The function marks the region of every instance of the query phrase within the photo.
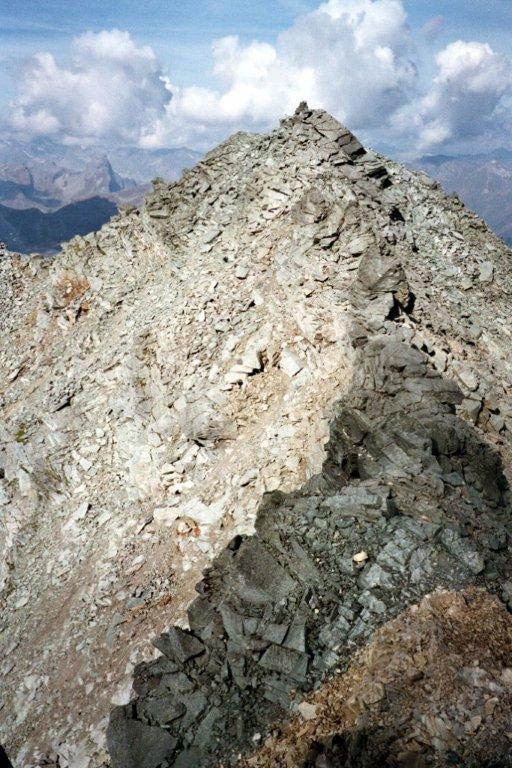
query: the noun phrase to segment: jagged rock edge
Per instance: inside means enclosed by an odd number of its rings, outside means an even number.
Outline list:
[[[479,583],[494,591],[511,570],[503,553],[510,532],[507,519],[508,493],[498,457],[473,428],[455,414],[455,405],[463,398],[456,384],[432,370],[427,355],[411,346],[400,320],[411,301],[404,270],[394,256],[392,244],[363,257],[354,289],[352,341],[357,353],[352,391],[341,401],[327,448],[328,457],[321,473],[295,494],[269,494],[260,507],[254,537],[234,539],[197,586],[200,595],[189,608],[190,633],[175,627],[155,642],[164,656],[136,669],[134,688],[139,698],[112,713],[107,739],[114,768],[155,768],[166,765],[195,766],[236,760],[237,752],[251,748],[253,736],[266,728],[326,674],[343,666],[354,648],[381,623],[436,587]],[[327,566],[315,562],[315,549],[329,561],[324,539],[336,534],[346,543],[342,555],[333,552]],[[354,538],[371,553],[363,568],[353,564],[346,553],[357,551]],[[456,489],[467,486],[469,499],[464,499]],[[301,528],[309,529],[314,536],[307,540]],[[295,528],[300,540],[289,538]],[[391,230],[399,228],[399,222],[390,222]],[[357,600],[363,610],[354,615]]]

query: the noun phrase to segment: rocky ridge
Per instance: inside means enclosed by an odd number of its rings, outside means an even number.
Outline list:
[[[2,738],[21,765],[94,766],[105,760],[104,719],[112,700],[122,706],[110,717],[109,746],[113,766],[202,765],[216,759],[230,762],[305,692],[348,663],[351,654],[379,625],[434,588],[477,583],[510,599],[508,466],[511,414],[508,312],[511,263],[509,250],[455,199],[447,199],[437,185],[368,151],[329,115],[303,106],[269,136],[235,135],[172,185],[158,184],[142,210],[126,211],[95,235],[73,240],[53,263],[9,255],[2,259],[2,315],[5,325],[2,452],[4,517],[4,616],[1,637],[6,658]],[[193,585],[211,558],[198,598],[188,608],[189,631],[180,630]],[[179,625],[160,635],[154,661],[147,640],[177,620]],[[134,666],[135,670],[136,699],[128,703]]]

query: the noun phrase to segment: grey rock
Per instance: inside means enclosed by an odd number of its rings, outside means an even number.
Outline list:
[[[113,765],[119,768],[158,768],[166,761],[171,762],[177,742],[168,732],[158,727],[150,726],[128,717],[124,709],[117,709],[112,713],[107,733],[107,744]]]
[[[359,603],[372,612],[378,614],[384,614],[386,611],[386,604],[382,601],[376,598],[371,592],[367,591],[359,595],[357,599]]]
[[[138,716],[142,718],[147,718],[150,725],[157,725],[164,726],[183,716],[187,710],[183,702],[175,701],[167,696],[161,697],[153,697],[145,700],[141,707],[137,709]]]
[[[296,616],[289,628],[284,642],[284,646],[302,653],[306,652],[306,620],[300,616]]]
[[[345,616],[339,615],[336,620],[324,626],[320,633],[319,638],[320,644],[329,648],[336,648],[342,643],[348,635],[351,629],[351,623]]]
[[[308,656],[295,650],[272,644],[266,651],[260,660],[260,665],[267,669],[278,672],[298,681],[305,680],[307,672],[308,662]]]
[[[264,629],[261,633],[262,639],[268,642],[278,644],[282,644],[286,635],[288,631],[288,625],[284,624],[280,624],[270,623]]]
[[[370,590],[376,587],[388,588],[392,588],[394,584],[392,576],[377,563],[375,563],[365,570],[365,572],[358,578],[358,583],[361,588]]]
[[[446,548],[453,556],[461,561],[473,574],[477,575],[483,571],[485,567],[485,561],[479,553],[474,550],[468,540],[462,539],[452,529],[448,528],[443,530],[440,536],[440,540]]]
[[[153,643],[164,655],[173,660],[183,663],[205,651],[204,644],[196,637],[178,627],[172,627],[164,634],[159,637],[154,639]]]
[[[494,275],[494,263],[487,261],[480,265],[479,279],[481,283],[489,283],[493,281]]]
[[[326,113],[304,106],[267,136],[234,135],[175,184],[157,183],[143,213],[122,214],[94,238],[79,238],[52,261],[4,254],[0,260],[0,303],[6,327],[0,365],[7,373],[0,430],[1,501],[9,506],[7,545],[1,536],[0,580],[7,579],[7,633],[31,639],[34,678],[48,676],[44,711],[54,711],[59,734],[66,729],[55,683],[64,654],[39,626],[42,602],[66,585],[72,622],[63,627],[77,679],[82,679],[92,631],[115,626],[110,660],[99,659],[101,684],[109,689],[133,649],[135,623],[118,621],[128,600],[145,600],[146,626],[156,625],[170,592],[178,605],[190,594],[186,576],[170,586],[169,563],[154,558],[170,531],[157,528],[158,509],[167,509],[185,568],[208,566],[188,613],[191,632],[175,629],[155,642],[166,656],[138,665],[134,674],[135,699],[123,711],[126,740],[143,760],[159,761],[146,746],[150,735],[175,752],[160,762],[198,766],[230,764],[275,722],[277,706],[289,711],[292,699],[319,684],[325,671],[348,666],[352,652],[386,620],[434,589],[480,584],[501,595],[512,576],[507,550],[510,537],[510,498],[503,468],[510,452],[511,399],[507,368],[510,254],[461,204],[410,171],[363,148],[351,133]],[[27,754],[40,738],[40,694],[27,701]],[[16,666],[6,676],[6,709],[17,707],[24,680]],[[94,691],[73,728],[78,740],[92,723]],[[484,258],[493,263],[496,287],[486,289],[476,278]],[[297,358],[288,375],[279,371],[283,349]],[[74,275],[78,295],[67,304],[68,274]],[[85,568],[96,579],[90,592],[79,582]],[[231,542],[210,561],[213,545],[232,536]],[[74,515],[82,497],[90,504],[91,514]],[[112,757],[113,768],[126,768],[125,754]],[[354,564],[353,555],[365,549],[367,565]],[[251,272],[236,277],[242,259]],[[152,218],[149,210],[169,212],[165,218]],[[135,576],[140,589],[126,593]],[[462,292],[466,275],[474,288]],[[77,503],[66,503],[71,488]]]
[[[294,582],[282,567],[262,546],[258,541],[253,539],[242,545],[236,560],[236,570],[233,575],[233,587],[244,600],[258,604],[264,604],[271,600],[276,601],[285,596],[294,588]]]

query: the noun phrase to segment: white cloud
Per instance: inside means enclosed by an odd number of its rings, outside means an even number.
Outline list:
[[[48,52],[35,55],[20,72],[16,96],[8,118],[11,128],[24,135],[55,135],[68,142],[103,139],[118,140],[147,147],[186,145],[204,150],[239,129],[263,130],[275,125],[279,118],[292,112],[300,101],[307,100],[311,106],[325,108],[367,140],[384,140],[406,151],[432,148],[487,135],[503,126],[504,100],[511,91],[511,62],[484,43],[456,41],[436,55],[437,74],[428,89],[420,95],[415,51],[402,0],[326,0],[315,11],[304,13],[272,43],[254,41],[244,45],[236,35],[222,38],[212,44],[214,87],[193,86],[181,88],[170,83],[150,46],[137,46],[128,33],[117,30],[85,34],[74,40],[72,63],[63,67]],[[442,17],[431,20],[421,32],[432,36],[441,28]]]
[[[368,128],[385,122],[389,114],[410,99],[417,77],[416,69],[410,57],[411,42],[402,0],[329,0],[313,12],[300,16],[292,27],[280,35],[275,46],[257,41],[243,46],[237,37],[231,36],[217,41],[213,46],[214,72],[219,84],[218,90],[196,87],[173,89],[173,98],[154,131],[148,131],[143,140],[145,146],[158,146],[165,143],[207,144],[239,128],[266,128],[284,114],[292,111],[303,98],[313,106],[326,108],[354,128]]]
[[[395,116],[394,123],[399,132],[416,136],[419,149],[428,149],[451,142],[461,142],[483,136],[491,131],[495,136],[502,126],[506,113],[503,99],[512,89],[512,64],[508,58],[495,52],[489,45],[478,42],[467,42],[459,40],[448,45],[436,57],[438,72],[428,93],[410,104]]]
[[[13,128],[22,134],[51,134],[79,139],[118,138],[128,141],[138,141],[141,133],[161,115],[170,97],[155,55],[150,47],[137,47],[127,32],[114,30],[97,33],[87,33],[77,38],[73,44],[74,58],[70,67],[61,67],[50,53],[38,54],[28,61],[21,72],[17,84],[17,94],[12,106],[9,122]]]

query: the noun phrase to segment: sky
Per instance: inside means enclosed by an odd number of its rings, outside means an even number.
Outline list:
[[[495,146],[512,146],[509,138],[512,121],[512,0],[250,0],[175,0],[86,0],[0,0],[0,135],[27,139],[44,136],[66,143],[112,141],[148,147],[179,146],[206,149],[236,130],[268,130],[304,98],[313,106],[327,109],[372,145],[400,156],[453,150],[476,151]]]

